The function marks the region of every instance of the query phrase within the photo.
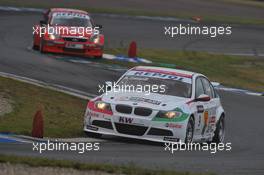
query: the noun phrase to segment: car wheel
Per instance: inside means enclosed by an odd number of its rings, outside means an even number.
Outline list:
[[[225,135],[225,123],[224,118],[225,117],[221,116],[216,125],[216,129],[214,133],[214,136],[212,142],[216,143],[219,144],[217,143],[222,143],[224,141]]]
[[[32,48],[34,50],[39,50],[39,46],[35,45],[33,45]]]
[[[193,117],[190,117],[190,118],[187,125],[186,132],[185,143],[188,144],[186,143],[191,143],[193,139],[194,127],[194,121]]]
[[[41,53],[45,53],[43,48],[44,48],[43,44],[44,46],[44,42],[43,39],[41,39],[39,49]]]
[[[85,131],[85,132],[88,137],[97,138],[101,138],[102,136],[102,134],[90,132]]]

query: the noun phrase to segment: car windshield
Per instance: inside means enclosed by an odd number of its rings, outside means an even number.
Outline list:
[[[52,25],[63,26],[67,26],[84,27],[92,27],[91,20],[90,22],[90,17],[88,15],[75,13],[54,13],[50,24]]]
[[[131,75],[126,75],[119,81],[118,85],[122,87],[129,88],[131,88],[131,86],[136,87],[144,87],[149,86],[147,87],[152,87],[150,91],[151,93],[156,93],[166,95],[177,96],[181,97],[190,98],[191,96],[191,79],[189,78],[188,77],[189,81],[185,81],[182,79],[174,80],[176,79],[165,79],[152,77],[148,77]],[[160,88],[160,90],[156,90],[155,91],[153,90],[158,88],[152,88],[155,86]],[[164,90],[161,89],[164,88]]]

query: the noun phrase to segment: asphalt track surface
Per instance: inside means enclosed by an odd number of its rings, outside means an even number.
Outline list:
[[[264,97],[252,96],[228,92],[219,92],[222,98],[222,102],[227,114],[226,121],[227,125],[226,142],[232,142],[232,152],[219,152],[215,155],[208,152],[177,152],[173,154],[164,151],[163,146],[147,142],[117,138],[112,138],[104,140],[101,144],[101,148],[100,152],[90,152],[82,155],[72,152],[49,152],[41,154],[32,151],[32,144],[0,143],[0,153],[30,156],[40,156],[58,159],[64,159],[75,160],[83,162],[111,163],[120,165],[130,163],[148,168],[169,169],[182,171],[205,172],[214,172],[220,174],[264,174],[264,142],[262,138],[264,131],[263,124],[264,120],[263,116],[264,110],[263,111]],[[31,42],[32,25],[39,20],[39,14],[31,13],[24,14],[18,13],[0,12],[0,71],[10,73],[64,86],[91,93],[97,93],[99,83],[116,80],[122,73],[122,72],[104,68],[100,68],[87,64],[71,63],[52,59],[48,56],[33,52],[27,49]],[[119,19],[113,18],[105,19],[98,16],[97,21],[104,25],[106,35],[110,37],[109,41],[127,40],[134,39],[143,42],[150,47],[164,46],[161,42],[162,34],[152,35],[155,34],[146,30],[153,28],[154,33],[160,29],[155,25],[162,25],[162,23],[155,21]],[[251,27],[238,29],[238,33],[233,35],[240,35],[231,40],[227,40],[214,41],[215,45],[226,47],[225,42],[232,44],[227,48],[232,49],[232,45],[237,45],[237,49],[241,51],[245,48],[256,46],[260,47],[260,43],[264,41],[264,35],[260,35],[263,31]],[[116,26],[122,27],[127,30],[117,31]],[[208,45],[207,49],[212,46],[209,40],[203,46]],[[137,28],[143,24],[144,28]],[[167,43],[164,38],[163,44]]]

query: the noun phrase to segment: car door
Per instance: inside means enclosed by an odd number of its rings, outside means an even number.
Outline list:
[[[206,127],[205,123],[207,123],[208,118],[208,114],[205,113],[205,111],[208,111],[207,106],[204,102],[198,101],[193,102],[195,103],[196,112],[194,113],[195,119],[195,135],[199,136],[197,137],[202,137],[202,133],[205,131]],[[202,77],[197,77],[195,81],[195,98],[198,98],[200,95],[205,94],[205,91],[203,86]]]
[[[211,135],[214,130],[213,127],[216,121],[216,104],[217,102],[215,96],[216,98],[216,95],[213,87],[209,81],[209,80],[204,77],[201,78],[205,94],[209,96],[211,101],[203,102],[204,109],[205,107],[204,116],[204,126],[202,129],[202,135],[206,136],[207,135]]]

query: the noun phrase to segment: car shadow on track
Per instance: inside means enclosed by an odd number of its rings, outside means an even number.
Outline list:
[[[164,146],[164,143],[155,142],[146,140],[142,140],[138,139],[129,138],[114,136],[104,136],[101,138],[105,141],[123,144],[137,144],[142,145],[157,146],[157,147]]]

